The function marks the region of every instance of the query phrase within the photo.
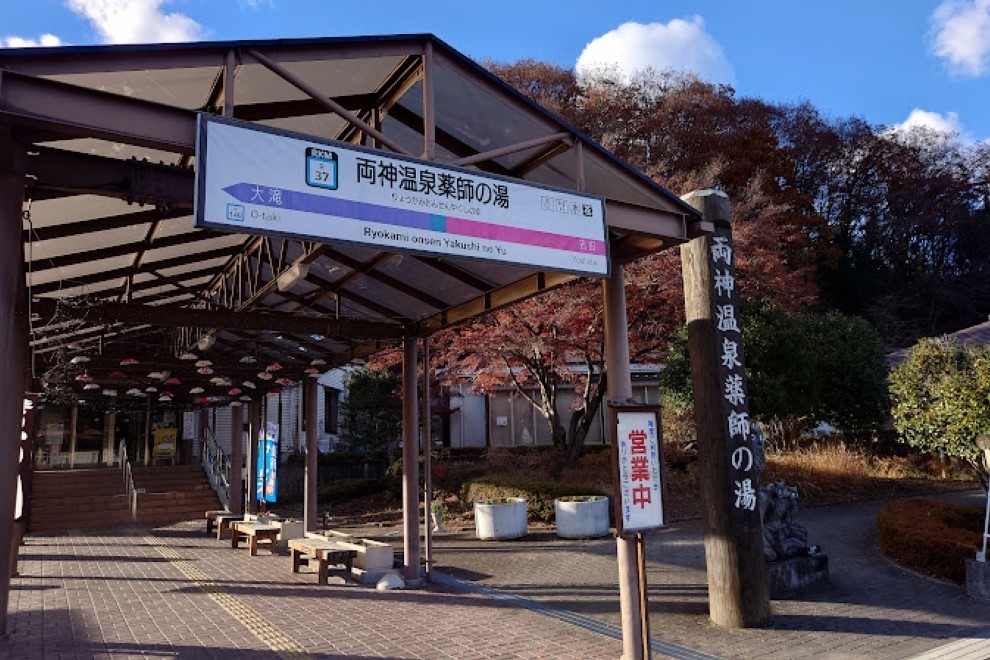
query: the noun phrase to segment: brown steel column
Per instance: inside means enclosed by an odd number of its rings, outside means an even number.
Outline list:
[[[404,547],[404,562],[403,577],[408,582],[418,581],[420,577],[420,539],[418,531],[419,511],[418,417],[417,394],[417,341],[413,338],[409,337],[404,340],[402,383],[403,411],[402,428],[403,497]]]
[[[242,406],[232,406],[231,411],[231,443],[229,481],[230,497],[230,511],[235,514],[242,514],[244,510],[244,498],[242,478],[243,445],[243,435]]]
[[[423,341],[422,409],[423,449],[424,514],[423,535],[424,542],[423,553],[425,571],[427,579],[431,579],[432,565],[432,530],[431,509],[433,498],[432,473],[432,451],[431,424],[432,418],[429,370],[430,364],[429,337],[425,337]]]
[[[604,323],[606,346],[607,396],[610,402],[628,402],[633,396],[629,358],[628,327],[624,286],[624,271],[620,264],[613,262],[610,278],[603,281]],[[643,641],[642,610],[639,599],[639,571],[635,541],[616,537],[621,621],[622,626],[623,660],[643,660]]]
[[[739,319],[732,250],[729,198],[721,191],[709,190],[691,192],[682,199],[703,213],[704,219],[715,224],[715,234],[699,237],[680,247],[694,404],[705,533],[710,619],[718,625],[730,627],[760,627],[770,624],[771,614],[767,569],[763,551],[762,528],[756,498],[759,474],[753,469],[753,443],[750,435],[742,336]]]
[[[314,378],[306,378],[304,384],[304,393],[306,405],[306,454],[304,490],[304,530],[309,531],[316,531],[318,523],[317,503],[318,487],[318,417],[317,413],[318,395],[318,384]]]
[[[28,342],[23,244],[21,238],[24,183],[23,168],[24,149],[12,139],[9,128],[0,132],[0,153],[6,156],[0,164],[0,227],[6,224],[5,234],[0,240],[0,364],[4,370],[0,382],[0,540],[0,609],[0,639],[8,636],[7,620],[10,588],[12,547],[10,541],[13,535],[25,387],[28,366],[27,355]]]

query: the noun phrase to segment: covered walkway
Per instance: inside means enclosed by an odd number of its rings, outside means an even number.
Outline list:
[[[330,658],[572,659],[618,657],[621,651],[614,540],[564,540],[536,531],[517,541],[479,542],[470,531],[445,534],[436,537],[437,574],[432,584],[409,590],[380,592],[369,586],[334,584],[317,586],[315,572],[292,574],[288,555],[254,557],[205,535],[201,523],[158,528],[137,528],[88,534],[40,535],[29,537],[11,595],[11,639],[0,643],[0,660],[120,660],[126,658],[240,658],[248,660]],[[855,659],[884,660],[952,658],[974,660],[990,657],[990,611],[967,597],[964,588],[908,572],[878,554],[873,528],[882,501],[809,510],[800,515],[814,541],[826,547],[832,564],[832,584],[774,603],[774,624],[764,630],[730,630],[712,625],[707,618],[704,555],[700,521],[681,522],[649,535],[650,629],[654,657],[700,660],[712,658],[778,660]],[[975,504],[983,503],[982,492],[942,496]],[[401,529],[364,530],[395,541]]]
[[[453,324],[588,274],[603,277],[611,400],[630,398],[622,264],[713,231],[699,212],[429,34],[309,40],[0,50],[0,222],[7,230],[0,240],[0,360],[6,371],[0,386],[0,437],[7,439],[0,467],[0,510],[13,510],[23,394],[53,402],[87,402],[98,410],[185,410],[219,406],[231,407],[231,509],[240,513],[253,489],[251,469],[242,476],[242,430],[254,441],[262,424],[260,400],[286,383],[307,382],[307,429],[316,429],[314,372],[400,345],[404,354],[405,577],[418,579],[420,562],[417,510],[419,407],[416,396],[420,341]],[[280,230],[282,199],[305,207],[317,188],[335,189],[337,152],[359,153],[357,182],[430,209],[424,231],[480,231],[457,214],[478,190],[484,204],[515,210],[504,189],[519,185],[539,200],[525,212],[507,212],[508,235],[555,246],[524,258],[506,257],[478,233],[469,241],[452,239],[439,251],[370,225],[359,233],[370,240]],[[289,137],[309,144],[295,174],[286,166],[277,170],[302,188],[285,192],[282,182],[237,179],[222,190],[233,198],[213,214],[204,201],[208,172],[225,168],[222,160],[204,168],[207,128],[215,135],[237,126],[281,144]],[[263,147],[226,163],[263,173],[273,152]],[[0,617],[5,617],[8,581],[6,548],[0,548]],[[315,485],[316,430],[307,436],[307,484]],[[315,486],[307,489],[306,526],[316,525]],[[619,540],[620,564],[635,572],[626,540]],[[570,231],[588,218],[598,221],[596,233]],[[10,516],[0,521],[0,537],[10,530]],[[637,625],[630,594],[628,625]],[[254,465],[250,442],[246,465]]]

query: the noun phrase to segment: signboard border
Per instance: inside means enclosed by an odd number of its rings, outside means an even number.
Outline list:
[[[607,219],[607,205],[604,197],[579,190],[554,187],[506,176],[375,149],[251,122],[199,112],[196,119],[195,157],[197,165],[194,183],[194,204],[193,219],[195,227],[255,235],[265,235],[350,245],[404,254],[414,254],[437,258],[461,259],[491,263],[507,266],[573,274],[579,276],[606,279],[611,277],[611,249]],[[412,248],[386,248],[368,243],[344,239],[329,239],[308,234],[268,231],[255,227],[238,231],[231,223],[212,222],[203,217],[205,209],[207,136],[210,123],[225,124],[247,130],[266,133],[333,148],[350,150],[378,157],[383,157],[478,178],[507,182],[515,185],[585,198],[601,203],[602,215],[602,240],[605,246],[605,272],[600,274],[586,271],[561,268],[552,268],[473,255],[451,255]]]
[[[609,422],[611,433],[611,459],[612,465],[614,494],[613,503],[613,513],[615,520],[616,537],[629,538],[644,532],[659,530],[666,527],[666,508],[663,504],[667,481],[665,472],[661,417],[662,407],[654,404],[618,404],[608,403]],[[619,415],[627,412],[654,414],[658,436],[658,455],[660,479],[661,513],[661,521],[659,525],[626,529],[623,525],[621,483],[620,479],[618,429]]]

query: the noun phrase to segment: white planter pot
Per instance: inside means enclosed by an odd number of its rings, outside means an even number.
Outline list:
[[[478,500],[474,502],[474,513],[477,538],[484,540],[501,540],[519,538],[526,535],[527,527],[527,501],[522,498],[507,498],[496,500]]]
[[[581,498],[567,499],[555,499],[556,534],[562,538],[590,538],[604,536],[609,532],[609,499],[605,496],[586,496]]]

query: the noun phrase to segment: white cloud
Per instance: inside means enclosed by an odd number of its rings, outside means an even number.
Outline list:
[[[947,63],[950,74],[958,76],[979,77],[987,73],[990,56],[990,0],[945,0],[935,9],[930,18],[932,29],[931,52]]]
[[[578,74],[587,74],[597,70],[617,68],[627,80],[636,72],[651,67],[659,71],[670,70],[693,73],[709,82],[732,83],[734,76],[732,68],[725,57],[721,45],[705,31],[703,19],[697,15],[688,20],[674,19],[667,23],[655,23],[645,24],[628,22],[594,39],[585,46],[576,63]]]
[[[898,140],[909,142],[920,140],[924,141],[926,137],[934,133],[942,135],[944,138],[966,144],[972,143],[974,139],[966,130],[957,113],[953,112],[948,112],[944,114],[914,108],[904,122],[890,126],[883,134]]]
[[[893,127],[902,130],[909,130],[913,128],[925,128],[944,133],[962,134],[964,130],[957,113],[953,112],[944,114],[917,109],[913,109],[905,121]]]
[[[0,47],[13,48],[38,47],[39,46],[50,47],[62,45],[61,39],[53,34],[46,33],[41,35],[38,39],[30,39],[12,35],[4,37],[0,37]]]
[[[164,13],[161,8],[172,0],[67,0],[67,6],[74,12],[87,19],[97,32],[104,43],[147,43],[193,41],[202,37],[203,29],[201,25],[184,14],[176,13]]]

